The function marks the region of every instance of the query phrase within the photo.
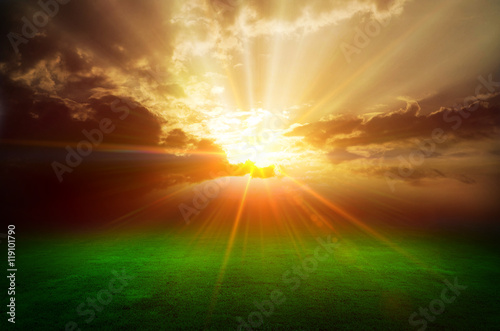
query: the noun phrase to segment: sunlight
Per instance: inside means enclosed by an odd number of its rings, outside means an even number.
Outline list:
[[[279,164],[285,156],[283,152],[283,138],[282,133],[288,118],[283,114],[277,114],[261,108],[257,108],[246,111],[239,110],[233,111],[227,111],[214,118],[209,121],[208,125],[214,134],[214,138],[223,148],[227,154],[228,159],[230,163],[235,164],[243,163],[249,160],[259,167],[267,167],[273,165]]]

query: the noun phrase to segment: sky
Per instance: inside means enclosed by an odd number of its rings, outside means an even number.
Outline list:
[[[238,0],[148,1],[116,0],[90,1],[59,1],[42,6],[35,1],[3,1],[0,5],[2,44],[0,51],[0,150],[2,157],[2,199],[10,215],[31,224],[60,224],[103,223],[140,213],[162,203],[148,217],[155,213],[168,223],[183,216],[180,204],[190,202],[195,189],[218,178],[231,177],[228,188],[218,193],[212,208],[221,209],[235,197],[258,201],[265,195],[279,204],[281,197],[298,195],[312,207],[319,197],[370,219],[407,218],[423,223],[462,219],[472,222],[496,218],[499,182],[500,132],[499,1],[426,0],[290,1]]]

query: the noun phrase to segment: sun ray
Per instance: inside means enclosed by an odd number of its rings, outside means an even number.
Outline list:
[[[250,185],[251,177],[249,176],[244,190],[242,196],[232,228],[230,233],[229,238],[223,259],[212,296],[211,304],[210,304],[207,315],[207,323],[209,322],[212,313],[215,307],[218,297],[219,292],[223,281],[227,265],[233,246],[237,233],[238,228],[241,218],[245,204],[245,202],[248,191]]]
[[[294,121],[294,123],[301,123],[311,116],[315,112],[322,110],[328,105],[329,112],[335,112],[342,101],[351,97],[352,91],[356,91],[359,86],[354,87],[353,84],[360,84],[359,78],[364,74],[362,82],[372,82],[374,79],[367,79],[374,76],[377,73],[373,70],[367,78],[367,71],[373,67],[377,62],[386,61],[384,62],[390,61],[389,54],[396,49],[399,49],[404,42],[406,40],[420,28],[426,27],[426,22],[434,16],[436,18],[436,12],[442,11],[452,4],[449,2],[444,2],[434,11],[428,13],[403,34],[393,40],[375,56],[369,60],[364,62],[354,73],[347,77],[336,87],[326,94],[309,109]],[[332,104],[327,104],[333,100],[336,101]],[[311,88],[317,84],[310,84]],[[305,96],[307,92],[303,94]]]
[[[430,266],[407,252],[378,232],[363,222],[359,220],[338,206],[334,204],[310,188],[309,186],[302,183],[298,180],[290,176],[283,172],[284,177],[285,176],[293,182],[300,188],[308,193],[333,211],[351,222],[368,234],[404,256],[431,274],[438,279],[442,279],[443,277],[442,273],[437,272]]]

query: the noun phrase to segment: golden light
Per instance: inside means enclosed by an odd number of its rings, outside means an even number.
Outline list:
[[[246,111],[237,110],[225,112],[214,118],[209,121],[208,126],[214,134],[214,138],[217,143],[221,145],[227,154],[229,162],[233,164],[238,164],[250,161],[258,167],[265,167],[282,163],[286,155],[283,149],[286,145],[283,141],[284,138],[282,134],[285,127],[286,117],[282,114],[277,114],[261,108],[257,108]]]

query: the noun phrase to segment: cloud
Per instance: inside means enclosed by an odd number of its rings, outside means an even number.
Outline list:
[[[285,134],[287,136],[303,136],[305,141],[316,147],[326,147],[326,143],[330,138],[338,135],[351,133],[363,123],[362,119],[357,117],[345,115],[342,115],[334,117],[336,118],[326,121],[321,121],[297,127],[290,132]]]
[[[383,167],[369,169],[365,168],[361,170],[355,170],[354,172],[361,175],[381,178],[392,181],[396,180],[405,182],[413,186],[423,186],[431,184],[434,180],[445,179],[454,180],[464,184],[475,184],[477,181],[467,174],[457,173],[449,171],[445,171],[429,167],[420,167],[413,170],[410,176],[398,176],[398,167],[387,166]],[[388,172],[396,175],[392,177],[387,177]]]
[[[365,121],[361,116],[356,117],[342,116],[336,117],[330,120],[317,122],[297,127],[287,134],[287,136],[302,136],[304,141],[314,146],[328,150],[339,148],[351,148],[355,146],[380,145],[388,145],[392,143],[404,144],[413,139],[427,139],[431,138],[433,130],[438,129],[443,130],[443,136],[447,135],[449,141],[457,142],[466,140],[491,139],[497,135],[500,124],[500,96],[494,96],[486,101],[476,101],[468,106],[455,109],[444,107],[428,115],[420,115],[420,107],[415,103],[409,103],[406,108],[374,116]]]
[[[335,149],[327,153],[328,160],[332,163],[337,164],[347,161],[363,158],[363,156],[358,154],[351,153],[344,149]]]
[[[379,18],[386,18],[390,16],[401,14],[404,4],[408,1],[404,0],[387,1],[377,0],[341,1],[335,0],[291,1],[283,0],[277,1],[255,0],[248,1],[236,0],[209,0],[205,6],[196,1],[184,1],[178,10],[173,13],[171,21],[178,29],[180,37],[174,47],[174,58],[180,70],[189,70],[185,67],[194,57],[205,56],[212,57],[231,67],[236,66],[231,61],[237,57],[239,52],[243,52],[249,41],[261,37],[272,36],[302,36],[313,33],[321,29],[336,25],[359,15],[364,15]]]
[[[276,176],[274,167],[258,168],[253,163],[229,164],[225,151],[243,135],[256,136],[255,132],[280,136],[284,128],[255,111],[268,92],[273,107],[262,106],[268,112],[280,112],[294,104],[311,105],[337,89],[335,111],[343,105],[341,99],[363,99],[369,104],[380,91],[366,83],[381,78],[365,70],[360,87],[342,83],[355,80],[335,59],[341,35],[369,19],[400,15],[406,0],[363,0],[353,1],[327,0],[305,1],[223,0],[205,1],[105,0],[91,2],[71,1],[60,8],[58,14],[32,38],[16,53],[6,37],[0,49],[0,137],[2,198],[13,218],[34,222],[38,214],[47,216],[47,222],[101,222],[141,209],[148,194],[167,191],[220,176],[250,176],[264,178]],[[431,113],[422,111],[416,103],[396,111],[363,116],[337,115],[324,120],[291,128],[287,135],[290,139],[277,140],[276,148],[286,150],[298,173],[314,176],[323,162],[302,170],[304,160],[326,157],[331,168],[348,168],[357,162],[371,162],[384,158],[393,159],[413,149],[412,140],[429,138],[434,128],[442,128],[450,139],[429,157],[437,160],[478,157],[470,152],[480,143],[498,137],[498,99],[491,97],[480,101],[476,110],[443,108]],[[75,147],[85,137],[81,132],[95,130],[103,119],[110,119],[115,127],[83,162],[59,184],[51,166],[54,161],[65,162],[66,146]],[[39,8],[36,2],[6,0],[0,3],[0,33],[21,32],[23,15],[30,18]],[[413,183],[427,179],[451,178],[464,184],[478,180],[464,171],[453,171],[429,164],[425,171],[420,169],[406,180]],[[398,40],[397,28],[388,28],[386,37],[382,36],[371,44],[374,52],[381,47],[396,50],[383,42],[388,37],[393,42]],[[408,36],[426,35],[406,20],[394,20],[390,24],[402,24],[415,33]],[[376,85],[388,91],[400,92],[387,82],[400,80],[385,78]],[[409,76],[405,70],[387,70],[379,61],[368,67]],[[441,97],[427,100],[427,109],[437,105]],[[366,88],[372,95],[358,98],[350,91],[364,93]],[[489,155],[496,156],[499,148],[488,146]],[[371,104],[387,105],[391,96]],[[392,60],[388,53],[382,58],[389,63],[404,63]],[[331,62],[335,75],[324,65]],[[366,56],[378,55],[366,49]],[[340,82],[349,91],[338,89]]]
[[[322,27],[335,24],[342,20],[352,18],[355,14],[364,13],[371,13],[376,16],[383,15],[396,15],[400,13],[406,0],[367,0],[344,2],[346,1],[328,0],[316,0],[304,2],[298,1],[293,1],[293,5],[290,5],[290,1],[284,1],[271,2],[264,0],[255,0],[246,2],[240,1],[224,1],[212,0],[212,4],[220,3],[237,4],[234,6],[227,6],[223,12],[222,20],[225,24],[237,28],[236,23],[246,23],[247,32],[258,34],[267,34],[272,32],[291,33],[301,29],[309,32],[313,32]],[[272,25],[276,30],[268,30]]]
[[[221,176],[242,176],[255,170],[247,165],[230,165],[221,147],[208,139],[201,139],[179,128],[164,132],[165,119],[160,117],[136,100],[104,91],[80,102],[58,96],[38,92],[23,81],[14,81],[4,76],[0,81],[0,90],[3,94],[0,122],[0,153],[2,157],[0,179],[2,183],[1,198],[7,206],[4,211],[5,217],[11,217],[31,225],[38,215],[44,215],[43,225],[54,224],[62,226],[76,226],[93,225],[119,217],[145,205],[145,196],[155,191],[168,189],[174,186],[199,182]],[[54,161],[66,165],[68,157],[68,148],[75,150],[81,141],[92,141],[88,133],[96,131],[106,118],[115,129],[99,138],[97,133],[91,134],[98,143],[93,142],[92,152],[84,157],[81,163],[63,176],[63,182],[59,182],[52,166]],[[274,172],[265,169],[254,176],[263,177],[274,176]]]
[[[1,129],[1,138],[8,140],[35,140],[39,141],[56,140],[69,142],[82,140],[82,130],[91,130],[99,127],[99,122],[104,118],[109,118],[117,128],[105,138],[107,143],[140,145],[154,145],[158,143],[161,132],[161,120],[146,108],[137,103],[128,109],[120,110],[120,107],[125,107],[133,102],[120,96],[108,95],[97,99],[92,97],[83,103],[78,103],[71,100],[55,96],[50,96],[36,93],[32,90],[18,83],[10,82],[6,79],[1,82],[1,89],[4,94]]]
[[[324,156],[324,161],[356,177],[387,180],[396,179],[412,186],[423,186],[436,184],[438,180],[447,179],[466,184],[485,183],[484,174],[496,174],[496,154],[500,129],[500,95],[491,95],[486,99],[474,101],[468,105],[456,109],[444,107],[426,115],[422,114],[418,103],[408,103],[406,108],[368,117],[343,115],[293,128],[286,136],[301,138],[306,145],[302,149],[313,147]]]

